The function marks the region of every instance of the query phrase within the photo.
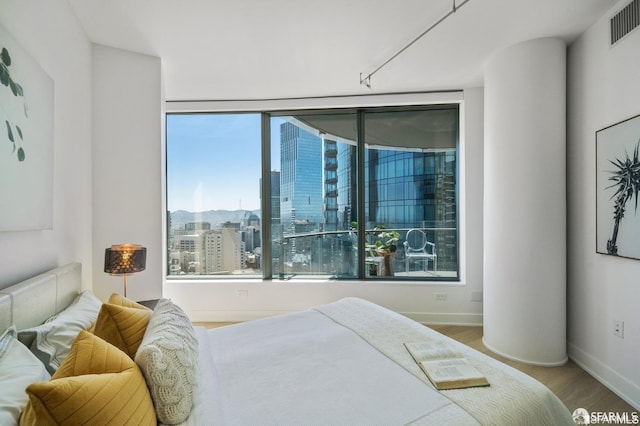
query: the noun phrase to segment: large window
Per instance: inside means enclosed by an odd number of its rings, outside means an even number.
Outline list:
[[[167,114],[168,276],[197,278],[252,274],[266,278],[321,277],[397,280],[458,280],[458,145],[459,109],[457,104],[436,106],[344,109],[229,114],[225,113]]]
[[[260,186],[261,170],[261,114],[167,114],[166,126],[167,132],[167,199],[168,213],[167,224],[168,276],[202,276],[238,274],[261,274],[261,242]]]

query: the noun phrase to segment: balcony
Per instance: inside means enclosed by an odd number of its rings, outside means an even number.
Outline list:
[[[291,278],[297,276],[327,276],[339,279],[358,279],[358,256],[356,231],[344,231],[322,231],[284,235],[281,239],[273,241],[273,264],[274,278]],[[373,275],[372,271],[379,271],[384,258],[368,254],[365,258],[365,278],[391,280],[413,280],[420,278],[431,280],[455,280],[458,276],[458,256],[456,246],[436,245],[437,261],[437,270],[432,263],[425,263],[423,259],[410,261],[408,271],[403,243],[410,228],[386,229],[386,231],[397,231],[401,236],[396,245],[397,251],[392,260],[393,276]],[[456,228],[423,228],[429,241],[457,241],[457,233]],[[366,231],[366,241],[373,245],[378,231],[370,229]]]

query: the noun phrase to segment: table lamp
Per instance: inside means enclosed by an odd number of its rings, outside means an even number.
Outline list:
[[[124,283],[124,296],[127,297],[127,274],[131,274],[145,270],[146,262],[146,248],[136,244],[120,244],[118,245],[113,245],[109,248],[105,248],[105,253],[104,272],[114,275],[123,275]]]

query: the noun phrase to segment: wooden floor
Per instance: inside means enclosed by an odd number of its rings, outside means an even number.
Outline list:
[[[555,393],[571,413],[577,408],[584,408],[590,412],[595,411],[629,413],[638,411],[616,395],[578,366],[571,360],[562,367],[543,367],[533,366],[506,359],[489,351],[482,343],[482,327],[435,325],[429,325],[435,330],[465,344],[529,375],[546,385],[551,391]]]
[[[625,413],[638,411],[628,404],[583,370],[572,361],[560,367],[538,367],[512,361],[491,352],[482,344],[482,327],[464,326],[429,325],[435,330],[467,345],[521,371],[533,377],[547,386],[551,391],[555,393],[571,413],[577,408],[584,408],[590,412],[595,411]],[[211,328],[229,325],[234,323],[195,323],[193,324]]]

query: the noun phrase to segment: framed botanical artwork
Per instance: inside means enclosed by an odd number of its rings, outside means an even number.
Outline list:
[[[53,198],[54,82],[37,62],[10,34],[4,27],[0,26],[0,204],[0,231],[24,231],[53,229]]]
[[[596,136],[596,251],[603,254],[640,259],[640,211],[639,207],[640,183],[640,115],[638,115],[597,131]]]

